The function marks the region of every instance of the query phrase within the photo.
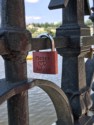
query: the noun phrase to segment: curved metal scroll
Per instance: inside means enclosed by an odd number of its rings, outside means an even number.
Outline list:
[[[22,83],[11,83],[11,84],[3,80],[2,82],[0,80],[0,84],[1,88],[0,89],[5,88],[5,87],[6,85],[6,89],[4,89],[4,92],[3,89],[1,93],[0,94],[0,104],[6,100],[7,99],[8,99],[13,96],[20,93],[20,92],[25,91],[36,86],[40,87],[41,88],[48,94],[52,101],[56,110],[57,118],[58,119],[57,124],[62,125],[74,125],[73,118],[70,105],[69,104],[68,100],[65,94],[64,93],[58,86],[51,82],[46,80],[41,80],[37,79],[39,80],[29,80]],[[1,84],[1,82],[2,83],[2,87]]]

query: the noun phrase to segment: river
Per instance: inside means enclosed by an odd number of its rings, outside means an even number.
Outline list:
[[[37,87],[36,87],[32,89],[31,89],[28,91],[29,95],[29,119],[30,125],[55,125],[55,121],[57,120],[56,113],[53,105],[50,99],[46,93],[41,89]],[[27,70],[28,78],[32,78],[45,79],[49,80],[53,82],[59,86],[60,86],[61,80],[61,73],[62,61],[62,57],[59,56],[58,58],[59,62],[58,66],[59,72],[57,75],[46,75],[33,73],[32,66],[32,61],[27,61]],[[8,121],[7,108],[7,104],[5,101],[0,107],[0,125],[8,125]],[[0,79],[5,77],[4,62],[1,56],[0,58]]]

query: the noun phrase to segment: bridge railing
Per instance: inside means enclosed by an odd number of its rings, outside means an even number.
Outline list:
[[[33,80],[27,78],[27,69],[26,56],[29,51],[37,50],[41,50],[51,48],[49,39],[42,38],[32,38],[30,32],[26,30],[24,0],[0,0],[1,21],[0,38],[0,54],[3,58],[5,63],[5,79],[0,79],[0,104],[7,100],[8,110],[8,119],[9,125],[29,125],[28,100],[28,95],[27,90],[35,86],[39,86],[46,91],[52,100],[55,107],[58,119],[57,125],[83,125],[85,124],[90,125],[89,122],[93,123],[94,120],[90,120],[92,119],[86,115],[91,106],[90,91],[91,87],[87,85],[85,70],[84,56],[87,56],[90,51],[90,47],[94,44],[94,37],[90,35],[90,30],[84,23],[84,14],[89,13],[88,1],[80,0],[60,0],[60,3],[55,0],[50,3],[49,8],[54,9],[66,7],[63,12],[63,18],[62,25],[56,31],[55,45],[58,52],[63,58],[63,62],[62,67],[63,65],[62,76],[61,89],[54,84],[46,80]]]

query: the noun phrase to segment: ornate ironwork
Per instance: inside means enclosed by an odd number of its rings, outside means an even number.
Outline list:
[[[29,125],[28,106],[28,97],[27,90],[35,86],[38,86],[44,90],[49,96],[52,100],[56,110],[58,120],[57,121],[57,125],[92,125],[94,122],[94,117],[87,116],[88,110],[92,107],[92,102],[90,97],[91,83],[88,84],[87,81],[88,77],[85,72],[85,67],[84,58],[90,50],[90,46],[94,44],[94,36],[90,37],[90,28],[84,24],[84,14],[90,14],[90,9],[89,5],[88,0],[51,0],[49,7],[51,9],[57,9],[59,8],[64,9],[62,15],[63,17],[62,24],[56,31],[56,38],[54,38],[56,46],[58,52],[63,58],[62,80],[61,85],[62,90],[50,81],[44,80],[28,80],[27,75],[26,61],[26,57],[28,52],[34,50],[46,49],[50,47],[50,41],[44,38],[32,38],[30,32],[26,30],[25,17],[24,4],[24,0],[0,0],[0,9],[1,13],[0,14],[1,18],[0,39],[0,54],[3,58],[5,62],[5,79],[0,80],[0,104],[7,100],[8,108],[8,113],[9,125]],[[91,16],[92,21],[94,16]],[[91,9],[94,10],[94,8]]]

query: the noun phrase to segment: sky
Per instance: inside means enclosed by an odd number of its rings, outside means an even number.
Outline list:
[[[25,0],[25,8],[26,18],[26,22],[27,24],[32,23],[43,23],[47,22],[52,23],[50,22],[54,23],[61,22],[62,18],[62,9],[50,10],[49,11],[48,6],[50,2],[50,0]],[[94,0],[89,0],[90,2],[90,6],[92,6],[92,1]],[[84,18],[86,19],[89,17]]]

